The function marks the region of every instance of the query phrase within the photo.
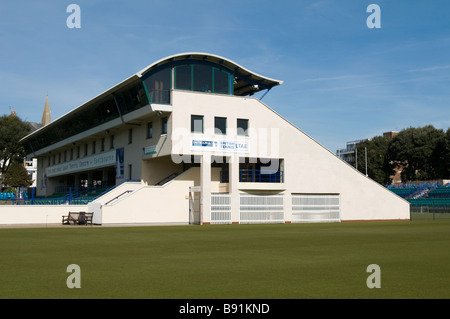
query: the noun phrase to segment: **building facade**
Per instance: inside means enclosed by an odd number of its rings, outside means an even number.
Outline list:
[[[283,83],[250,71],[227,58],[205,53],[183,53],[161,59],[58,119],[25,137],[22,141],[31,157],[38,158],[37,196],[46,196],[62,189],[81,189],[89,187],[114,187],[92,203],[89,208],[97,213],[98,223],[267,223],[362,220],[409,220],[409,204],[405,201],[355,170],[252,95],[258,91],[267,91]]]

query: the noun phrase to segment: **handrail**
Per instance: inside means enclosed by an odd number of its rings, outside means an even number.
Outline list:
[[[255,169],[240,169],[240,182],[255,182],[278,183],[284,183],[284,171],[277,170]]]
[[[95,200],[99,198],[107,193],[112,190],[127,182],[141,182],[140,180],[134,179],[126,179],[119,183],[109,188],[108,188],[103,192],[97,196],[92,199]]]
[[[112,202],[116,200],[120,197],[126,194],[133,192],[133,190],[128,190],[120,194],[114,198],[105,203],[104,205],[107,205]]]
[[[171,174],[154,185],[159,186],[165,184],[165,182],[170,180],[179,175],[179,173],[173,173]]]

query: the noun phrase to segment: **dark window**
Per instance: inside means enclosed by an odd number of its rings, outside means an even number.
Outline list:
[[[246,136],[248,136],[248,119],[237,119],[237,135]]]
[[[212,70],[211,66],[207,65],[195,64],[193,66],[194,87],[193,89],[194,91],[203,92],[212,92],[213,88],[212,81]]]
[[[145,78],[144,83],[147,89],[149,97],[151,103],[164,104],[170,104],[171,77],[171,68],[165,68],[151,75],[146,79]]]
[[[88,154],[88,144],[85,144],[84,149],[84,156],[87,156]]]
[[[105,149],[105,138],[102,138],[101,141],[101,150],[100,150],[102,153]]]
[[[194,133],[203,133],[203,116],[197,115],[191,115],[191,132]]]
[[[96,141],[93,141],[92,144],[92,154],[95,154],[96,152]]]
[[[167,117],[163,117],[165,118],[162,118],[161,123],[162,124],[161,127],[161,134],[167,134]]]
[[[227,119],[224,117],[215,117],[214,121],[215,129],[215,134],[221,134],[225,135],[226,133]]]
[[[187,90],[192,90],[192,69],[191,65],[180,65],[182,66],[177,66],[175,69],[175,87],[176,89]]]
[[[114,139],[115,139],[114,135],[111,135],[110,138],[110,149],[113,149],[114,147]]]
[[[133,138],[133,131],[131,127],[128,132],[128,144],[132,144]]]
[[[152,122],[148,122],[150,123],[147,123],[147,138],[152,138]]]
[[[229,94],[230,92],[230,87],[229,89],[230,83],[229,77],[230,79],[230,77],[228,73],[221,70],[217,69],[214,68],[214,92],[217,93]]]

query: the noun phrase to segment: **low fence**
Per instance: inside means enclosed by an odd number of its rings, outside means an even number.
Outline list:
[[[228,193],[211,193],[211,224],[232,224],[231,215],[231,195]]]
[[[450,206],[410,206],[410,217],[412,221],[417,220],[450,220]]]

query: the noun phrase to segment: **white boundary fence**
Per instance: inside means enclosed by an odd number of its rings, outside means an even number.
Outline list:
[[[340,199],[339,195],[328,194],[324,195],[296,194],[292,194],[292,223],[311,222],[340,222]]]
[[[231,195],[228,193],[211,193],[211,224],[232,224],[231,217]]]
[[[283,201],[284,195],[271,195],[263,194],[259,195],[247,194],[240,194],[240,223],[244,224],[255,223],[284,223],[284,205]]]

